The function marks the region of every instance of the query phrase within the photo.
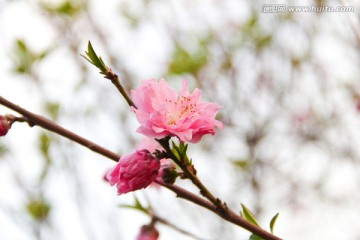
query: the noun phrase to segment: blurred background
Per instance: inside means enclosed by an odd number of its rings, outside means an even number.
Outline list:
[[[200,177],[210,190],[236,211],[240,211],[242,202],[252,210],[263,227],[269,230],[269,222],[276,213],[280,213],[274,232],[285,239],[360,239],[360,121],[360,75],[359,60],[360,26],[359,21],[360,5],[358,1],[301,1],[189,0],[177,1],[145,0],[141,1],[119,0],[0,0],[0,95],[31,111],[46,116],[68,129],[120,154],[132,151],[143,137],[135,133],[138,123],[125,102],[108,80],[102,78],[98,71],[80,56],[86,50],[89,39],[108,66],[118,73],[127,89],[136,88],[144,79],[164,77],[174,89],[179,87],[183,78],[189,81],[191,89],[201,88],[204,100],[215,102],[223,106],[217,118],[224,123],[224,129],[217,132],[216,137],[207,136],[198,144],[190,144],[189,151]],[[135,239],[141,226],[150,222],[149,218],[139,212],[118,207],[122,204],[133,204],[135,195],[145,205],[151,205],[156,214],[206,240],[248,239],[250,233],[221,220],[213,214],[181,199],[176,199],[173,193],[165,189],[151,188],[122,196],[116,196],[116,190],[103,180],[104,173],[115,163],[65,139],[36,127],[30,128],[25,124],[15,123],[6,137],[0,139],[0,239],[11,240],[51,239],[58,240],[77,239],[92,240]],[[265,13],[263,4],[278,4],[310,6],[353,6],[353,12],[297,12]],[[161,239],[187,240],[196,238],[186,236],[166,226],[158,225]],[[188,182],[177,180],[178,184],[195,192]],[[0,105],[0,114],[13,113]]]

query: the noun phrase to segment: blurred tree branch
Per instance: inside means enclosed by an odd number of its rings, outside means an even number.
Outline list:
[[[45,129],[58,134],[75,142],[88,148],[93,151],[102,155],[112,160],[116,161],[120,160],[120,156],[70,131],[43,117],[24,109],[0,96],[0,104],[5,106],[23,115],[26,118],[20,118],[22,123],[26,119],[30,126],[39,126]],[[182,188],[172,185],[164,184],[157,182],[159,183],[177,194],[178,197],[188,200],[213,212],[227,221],[246,229],[260,237],[269,240],[279,240],[281,239],[255,225],[226,207],[220,208],[215,202],[211,202],[203,199]],[[193,176],[199,182],[195,186],[201,185],[200,189],[206,188],[204,187],[198,178]],[[221,203],[221,199],[213,200]]]

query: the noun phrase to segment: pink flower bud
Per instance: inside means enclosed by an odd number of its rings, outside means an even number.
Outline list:
[[[159,236],[159,232],[157,230],[154,225],[150,224],[151,225],[146,225],[142,226],[139,234],[137,238],[137,240],[157,240]]]
[[[118,164],[106,174],[106,178],[112,186],[116,184],[118,191],[118,195],[133,191],[145,188],[151,184],[156,178],[160,167],[160,163],[157,159],[152,156],[148,150],[142,149],[144,150],[139,150],[134,153],[122,156]]]
[[[357,112],[359,112],[360,114],[360,98],[356,103],[356,108]]]
[[[196,88],[192,94],[189,93],[187,81],[183,80],[181,89],[178,93],[169,87],[165,80],[162,79],[159,81],[153,79],[151,80],[146,80],[135,90],[131,90],[131,97],[137,107],[132,109],[136,114],[136,116],[141,126],[136,131],[149,137],[160,138],[168,136],[177,136],[180,140],[195,143],[200,141],[203,136],[207,134],[215,135],[215,127],[222,128],[222,123],[214,118],[220,108],[217,104],[209,102],[203,102],[201,99],[201,91]]]
[[[173,184],[178,176],[179,176],[176,170],[176,166],[174,163],[167,159],[162,159],[161,162],[161,166],[159,171],[158,176],[156,179],[157,181],[162,182],[168,184]]]
[[[6,117],[0,115],[0,136],[5,136],[10,128],[11,128],[11,126],[9,122]]]

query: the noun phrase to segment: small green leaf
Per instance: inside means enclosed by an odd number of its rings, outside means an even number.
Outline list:
[[[135,201],[134,205],[123,204],[119,205],[119,207],[124,208],[128,208],[137,210],[142,212],[146,214],[148,214],[150,209],[150,207],[144,207],[140,202],[136,196],[135,197],[134,196],[135,200]]]
[[[44,180],[48,173],[49,168],[52,162],[52,160],[50,152],[50,148],[53,139],[48,135],[45,133],[41,133],[41,134],[39,137],[39,148],[44,158],[45,162],[45,164],[39,177],[39,180],[42,181]]]
[[[189,165],[193,165],[193,163],[192,159],[188,159],[188,163]]]
[[[39,136],[40,146],[41,153],[46,157],[49,157],[49,150],[51,142],[51,139],[47,134],[43,133]]]
[[[186,73],[195,74],[207,63],[208,59],[209,52],[205,42],[204,45],[201,40],[199,43],[199,47],[193,52],[188,51],[187,49],[180,45],[175,46],[174,52],[171,54],[173,55],[167,71],[171,74],[176,74],[178,75]]]
[[[260,226],[252,212],[243,204],[241,204],[241,205],[243,209],[244,217],[250,222],[260,227]]]
[[[8,148],[4,145],[0,144],[0,157],[4,155],[4,154],[8,152]],[[1,161],[1,157],[0,159]]]
[[[180,143],[180,147],[179,145],[180,149],[180,153],[182,157],[186,156],[186,152],[188,147],[188,144]]]
[[[36,220],[40,221],[46,219],[48,216],[51,208],[49,204],[44,201],[45,200],[39,199],[41,200],[33,200],[28,203],[26,207],[29,214]]]
[[[131,209],[140,210],[137,206],[126,204],[120,204],[119,207],[123,208],[127,208]]]
[[[86,5],[86,1],[78,1],[69,0],[65,1],[60,1],[63,3],[57,4],[46,3],[45,1],[41,1],[40,6],[45,10],[52,14],[56,14],[63,15],[71,17],[73,17],[84,9]]]
[[[58,118],[60,107],[59,103],[53,102],[46,102],[45,104],[45,108],[46,112],[50,115],[53,120],[56,120]]]
[[[32,50],[26,43],[23,39],[17,39],[12,50],[13,54],[14,69],[17,73],[22,74],[32,74],[33,72],[34,64],[44,59],[52,50],[51,48],[45,50],[40,53],[37,52]]]
[[[178,147],[175,143],[175,142],[172,141],[172,148],[171,150],[173,153],[179,160],[187,165],[189,164],[189,160],[187,154],[187,152],[188,144],[180,143]]]
[[[171,141],[172,145],[172,146],[175,150],[179,152],[181,150],[179,148],[174,141]]]
[[[264,240],[258,236],[254,234],[252,234],[249,239],[250,240]]]
[[[179,148],[179,153],[181,160],[185,160],[186,156],[186,153],[188,145],[183,143],[180,143]]]
[[[270,35],[264,35],[266,36],[261,36],[256,39],[256,43],[257,49],[261,49],[270,44],[272,40],[272,36]]]
[[[81,7],[79,6],[73,5],[72,2],[68,1],[67,1],[63,3],[63,4],[56,8],[56,11],[61,14],[70,15],[68,16],[74,15],[81,10]]]
[[[249,160],[245,159],[241,159],[233,161],[232,162],[234,165],[242,170],[246,170],[251,164],[251,162]]]
[[[24,74],[29,74],[32,72],[33,64],[36,58],[34,53],[29,49],[24,40],[20,39],[17,39],[14,48],[13,52],[14,52],[14,59],[15,70],[17,73]]]
[[[188,148],[188,144],[185,144],[184,151],[186,153]]]
[[[180,152],[181,152],[179,147],[178,147],[174,141],[171,141],[172,145],[172,149],[171,150],[175,156],[179,159],[181,159],[181,155]]]
[[[249,28],[253,28],[257,25],[259,21],[257,20],[259,20],[257,15],[254,15],[253,17],[248,20],[247,25]]]
[[[271,219],[270,226],[271,233],[273,233],[274,229],[274,226],[277,219],[279,215],[279,213],[278,213]]]
[[[134,197],[135,199],[135,206],[136,206],[140,209],[145,209],[140,202],[136,196]]]
[[[85,52],[87,56],[81,55],[82,56],[89,62],[95,66],[100,70],[102,74],[106,74],[107,70],[107,68],[103,61],[101,57],[97,55],[92,46],[91,42],[89,40],[88,45],[88,50],[89,51]]]

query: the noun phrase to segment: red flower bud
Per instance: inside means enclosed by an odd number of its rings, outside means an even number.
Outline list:
[[[152,156],[148,150],[142,149],[144,150],[139,150],[134,153],[122,156],[118,164],[112,169],[108,172],[105,178],[108,180],[111,185],[116,185],[118,190],[118,194],[122,194],[140,189],[145,188],[153,182],[157,177],[160,166],[160,162]]]
[[[153,224],[149,224],[151,225],[146,225],[142,226],[139,234],[137,238],[137,240],[157,240],[159,236],[159,233]]]
[[[360,98],[356,103],[356,108],[357,112],[359,112],[360,114]]]
[[[11,128],[11,126],[7,118],[3,116],[0,115],[0,136],[5,136],[10,128]]]

